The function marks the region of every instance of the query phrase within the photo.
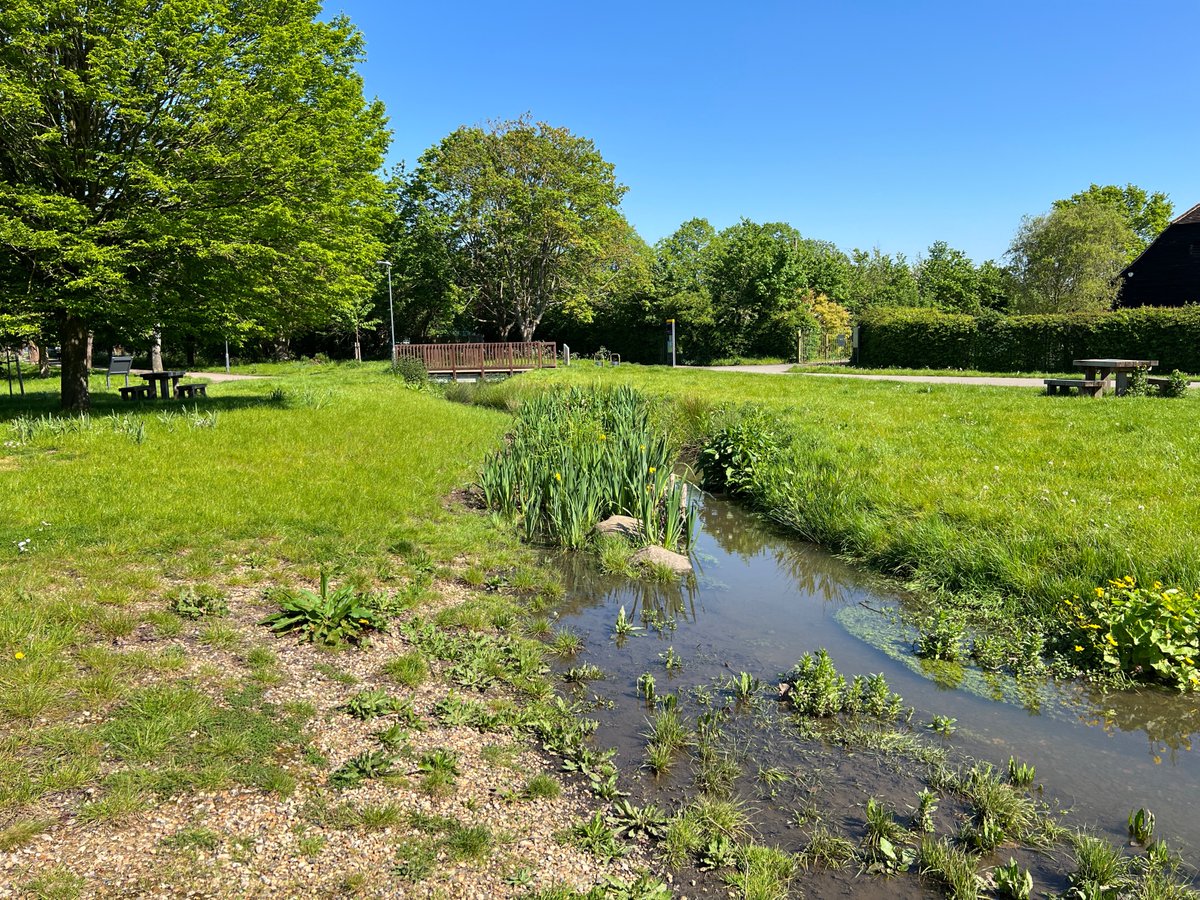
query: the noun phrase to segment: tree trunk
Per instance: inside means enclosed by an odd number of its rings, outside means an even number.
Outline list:
[[[162,341],[161,330],[159,326],[155,326],[152,333],[151,356],[151,370],[154,372],[160,372],[164,371],[162,356]]]
[[[61,407],[67,411],[84,412],[90,408],[88,352],[91,335],[84,320],[67,314],[62,320],[60,334],[62,343],[61,350]]]
[[[186,364],[189,370],[195,368],[195,340],[190,338],[189,338],[186,344]]]
[[[30,342],[31,352],[31,362],[38,364],[39,377],[49,377],[50,373],[50,360],[48,350],[44,345],[32,341]]]
[[[361,362],[362,360],[360,336],[358,326],[355,327],[354,342],[354,357],[357,362]]]

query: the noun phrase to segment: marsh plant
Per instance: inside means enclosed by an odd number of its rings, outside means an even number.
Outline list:
[[[840,715],[863,716],[891,722],[900,716],[903,706],[903,698],[891,691],[883,674],[854,676],[849,684],[836,669],[827,651],[823,647],[813,655],[805,654],[790,671],[781,676],[780,691],[781,698],[801,715],[819,718],[828,718]]]
[[[617,513],[638,518],[644,540],[684,552],[692,545],[698,513],[687,483],[672,473],[677,450],[666,434],[652,423],[650,405],[638,392],[623,385],[608,390],[572,388],[531,395],[521,406],[506,445],[487,460],[477,482],[487,507],[521,523],[526,541],[545,540],[571,550],[585,547],[597,522]]]
[[[1010,858],[1008,864],[997,866],[993,871],[997,894],[1007,900],[1030,900],[1034,885],[1032,875],[1029,870],[1023,869],[1014,859]]]
[[[1010,783],[1017,787],[1027,787],[1032,785],[1036,777],[1036,769],[1033,765],[1020,762],[1014,757],[1010,757],[1008,763],[1008,778]]]
[[[1155,815],[1144,807],[1131,812],[1128,818],[1128,830],[1131,840],[1143,846],[1148,845],[1152,841],[1155,827]]]
[[[1081,667],[1120,673],[1139,680],[1160,682],[1184,691],[1200,690],[1200,670],[1196,667],[1200,656],[1200,591],[1189,593],[1177,587],[1165,587],[1157,581],[1150,587],[1139,586],[1133,576],[1109,581],[1108,586],[1095,588],[1091,596],[1064,601],[1066,618],[1070,620],[1074,640],[1071,655]]]

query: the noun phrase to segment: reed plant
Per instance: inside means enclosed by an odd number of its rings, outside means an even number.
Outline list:
[[[505,517],[519,520],[526,541],[543,540],[571,550],[584,547],[598,521],[619,514],[638,518],[644,540],[684,552],[692,545],[697,513],[687,483],[673,472],[678,448],[665,431],[653,425],[651,405],[633,388],[589,389],[577,386],[528,396],[521,405],[505,445],[487,459],[477,482],[486,505]]]

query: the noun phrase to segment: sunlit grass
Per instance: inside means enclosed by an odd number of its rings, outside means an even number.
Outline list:
[[[802,534],[903,578],[962,590],[1002,591],[1043,612],[1118,575],[1200,588],[1200,533],[1191,526],[1200,516],[1200,443],[1190,439],[1200,425],[1198,399],[1046,397],[1039,389],[877,382],[624,367],[597,375],[594,367],[541,373],[489,391],[511,395],[557,383],[625,382],[673,401],[665,415],[692,435],[724,404],[766,408],[788,445],[775,477],[767,479],[757,497],[769,515]]]

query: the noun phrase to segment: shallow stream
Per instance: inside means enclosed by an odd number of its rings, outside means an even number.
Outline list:
[[[778,534],[730,501],[706,496],[701,509],[701,530],[695,551],[699,576],[693,586],[651,584],[600,575],[585,562],[570,563],[569,588],[559,619],[585,637],[588,646],[578,661],[598,665],[607,675],[586,689],[606,701],[592,715],[601,721],[598,744],[616,747],[622,772],[641,771],[639,787],[646,800],[661,795],[660,806],[687,782],[685,772],[661,780],[640,769],[644,759],[647,708],[637,695],[636,680],[644,671],[653,673],[660,692],[677,689],[683,697],[698,685],[711,687],[744,670],[762,680],[770,697],[778,680],[804,653],[825,647],[842,675],[884,673],[890,686],[917,710],[911,722],[919,727],[937,715],[956,718],[956,731],[946,739],[924,730],[929,739],[945,744],[954,759],[968,756],[1005,770],[1010,755],[1034,765],[1048,805],[1066,811],[1065,825],[1089,826],[1119,842],[1126,838],[1125,823],[1130,811],[1144,805],[1157,816],[1157,830],[1193,867],[1200,859],[1200,760],[1191,747],[1191,734],[1200,730],[1200,701],[1162,691],[1104,693],[1080,684],[1048,684],[1022,691],[1012,679],[988,680],[969,666],[948,684],[944,672],[925,673],[911,650],[912,635],[888,613],[906,603],[901,592],[807,544]],[[890,777],[894,805],[902,814],[914,788],[896,773],[877,770],[868,753],[842,763],[823,762],[821,775],[758,807],[776,812],[757,824],[764,837],[787,831],[786,807],[850,785],[883,796]],[[759,766],[804,771],[806,755],[784,741],[763,738],[783,726],[756,715],[735,725],[748,757]],[[645,611],[664,628],[650,627],[618,643],[612,627],[621,606],[640,625]],[[683,663],[680,669],[668,671],[661,656],[671,647]],[[841,816],[853,832],[853,814]]]

